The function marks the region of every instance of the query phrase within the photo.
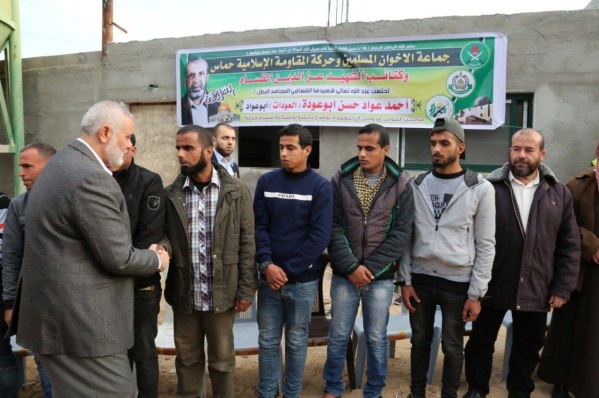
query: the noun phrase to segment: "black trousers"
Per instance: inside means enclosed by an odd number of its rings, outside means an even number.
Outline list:
[[[547,314],[543,312],[532,312],[512,311],[513,325],[513,339],[509,361],[509,372],[507,380],[507,388],[510,393],[510,398],[529,397],[535,387],[532,377],[533,372],[539,361],[539,352],[543,346],[545,338],[546,322]],[[473,329],[465,350],[465,362],[466,378],[469,385],[469,390],[473,390],[483,394],[489,394],[489,382],[491,374],[495,340],[507,310],[483,308],[478,318],[473,324]]]
[[[128,356],[131,364],[135,363],[138,394],[138,398],[158,398],[159,374],[159,368],[158,357],[156,352],[155,339],[158,331],[157,322],[157,317],[160,309],[161,291],[160,280],[153,285],[153,290],[144,290],[136,289],[134,295],[134,345],[128,352]]]

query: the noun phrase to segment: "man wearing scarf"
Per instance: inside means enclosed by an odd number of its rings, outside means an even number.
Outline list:
[[[331,286],[332,318],[327,351],[327,359],[323,374],[326,384],[324,398],[339,397],[344,390],[342,375],[347,344],[352,332],[361,299],[362,303],[367,350],[367,382],[364,387],[364,398],[380,397],[384,388],[387,371],[387,326],[393,291],[393,279],[401,253],[407,250],[412,232],[414,213],[414,205],[411,187],[397,164],[387,156],[390,148],[388,134],[382,125],[368,124],[359,131],[357,141],[358,156],[344,163],[332,180],[334,195],[333,229],[329,250],[333,272]]]

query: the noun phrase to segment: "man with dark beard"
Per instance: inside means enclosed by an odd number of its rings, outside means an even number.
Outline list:
[[[249,307],[257,289],[257,273],[255,259],[254,221],[251,193],[239,180],[231,176],[222,166],[212,163],[213,149],[210,131],[196,125],[186,125],[177,132],[176,141],[177,154],[182,172],[166,190],[166,223],[165,234],[159,244],[171,255],[173,264],[169,269],[166,281],[165,296],[167,302],[173,307],[175,328],[174,332],[177,355],[175,364],[178,378],[177,397],[199,397],[204,379],[205,359],[204,340],[208,345],[208,368],[212,383],[213,397],[233,397],[235,360],[233,333],[233,323],[236,312],[244,311]]]
[[[480,174],[464,168],[459,164],[459,157],[465,150],[465,133],[458,121],[448,118],[438,118],[430,134],[433,170],[422,174],[412,181],[415,211],[413,239],[408,251],[401,257],[400,280],[403,303],[410,312],[410,323],[412,328],[411,371],[411,398],[425,398],[427,377],[434,322],[437,308],[441,308],[443,326],[442,345],[445,356],[443,369],[442,398],[456,397],[459,388],[463,359],[463,340],[465,323],[476,319],[480,311],[480,300],[486,295],[495,251],[495,204],[493,188]]]
[[[528,128],[514,134],[509,152],[509,162],[487,176],[495,189],[497,235],[496,252],[488,294],[488,299],[483,302],[482,311],[473,326],[473,331],[466,347],[466,376],[470,387],[465,398],[479,398],[488,394],[495,340],[507,310],[511,310],[514,330],[507,382],[508,396],[514,398],[529,397],[535,387],[531,376],[539,361],[539,351],[544,345],[547,312],[550,308],[559,308],[569,300],[570,294],[576,287],[580,256],[580,241],[570,191],[558,181],[549,168],[541,164],[546,154],[543,135],[539,132]]]

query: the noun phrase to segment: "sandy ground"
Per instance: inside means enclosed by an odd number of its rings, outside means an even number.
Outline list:
[[[395,358],[389,358],[388,367],[387,385],[383,392],[383,398],[402,398],[407,396],[409,392],[409,364],[410,344],[409,340],[397,341]],[[312,398],[321,397],[324,385],[322,378],[322,371],[326,357],[326,347],[309,347],[304,379],[302,397]],[[238,356],[235,378],[235,396],[243,398],[248,397],[257,397],[254,387],[258,377],[258,356]],[[491,382],[491,392],[487,397],[494,398],[503,398],[507,396],[505,385],[500,383],[503,360],[503,350],[505,339],[505,328],[502,327],[496,345],[496,351]],[[174,357],[160,356],[160,397],[174,397],[177,381],[174,366]],[[27,381],[21,389],[20,397],[42,398],[43,394],[33,359],[30,356],[27,360]],[[443,355],[441,351],[438,358],[433,384],[427,387],[427,397],[440,397],[440,391]],[[551,386],[535,378],[536,389],[532,395],[533,398],[546,397],[550,396]],[[325,278],[325,303],[330,306],[329,296],[330,273],[326,273]],[[352,391],[346,390],[343,396],[347,398],[362,397],[362,389]],[[468,390],[463,373],[459,395],[460,397]],[[401,306],[392,305],[391,313],[401,313]],[[207,390],[207,397],[212,397],[209,380]]]

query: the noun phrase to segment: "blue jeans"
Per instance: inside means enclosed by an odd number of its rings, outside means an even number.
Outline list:
[[[157,317],[160,310],[160,303],[162,291],[160,281],[156,281],[153,286],[154,290],[145,290],[135,289],[134,296],[134,344],[132,348],[128,350],[128,355],[131,365],[135,364],[138,394],[138,398],[158,398],[159,370],[158,357],[156,351],[155,339],[158,331],[157,322]]]
[[[389,310],[393,295],[393,284],[391,280],[374,281],[362,288],[358,288],[346,278],[334,275],[331,284],[332,319],[327,350],[327,358],[323,372],[323,377],[326,382],[325,390],[336,396],[340,396],[345,389],[342,374],[345,362],[346,348],[352,333],[359,304],[361,297],[362,303],[367,351],[367,381],[364,387],[363,397],[368,398],[375,398],[381,396],[385,383],[387,372],[387,358],[388,350],[387,327],[389,316]]]
[[[300,396],[307,351],[307,343],[313,303],[318,286],[318,281],[290,284],[286,284],[278,290],[271,290],[265,280],[260,280],[258,295],[259,356],[259,377],[258,390],[260,398],[271,398],[276,397],[280,362],[278,356],[281,341],[283,326],[285,326],[285,372],[283,394],[284,398],[296,398]]]
[[[420,299],[420,303],[411,302],[417,311],[410,313],[410,321],[412,330],[411,347],[411,392],[415,398],[425,398],[427,376],[436,310],[437,306],[441,306],[442,322],[442,349],[444,357],[441,398],[455,398],[460,385],[460,380],[463,363],[463,340],[465,324],[462,320],[462,312],[467,296],[468,284],[453,283],[457,285],[465,286],[464,292],[460,293],[454,290],[433,287],[429,285],[417,285],[413,278],[413,286]]]

